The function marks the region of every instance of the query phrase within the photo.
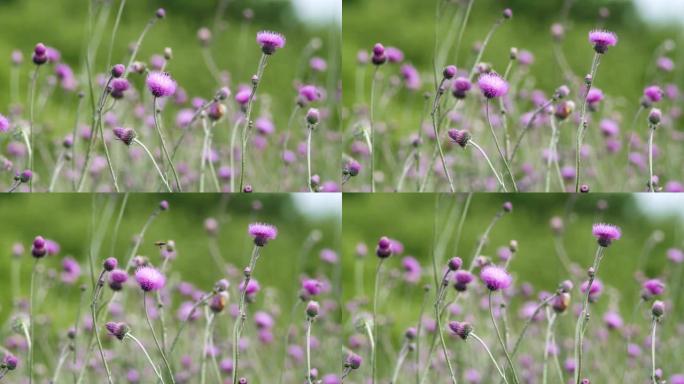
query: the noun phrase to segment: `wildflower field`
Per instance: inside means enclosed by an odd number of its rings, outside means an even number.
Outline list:
[[[643,20],[643,14],[631,1],[481,1],[461,0],[429,2],[406,0],[398,1],[350,1],[344,6],[343,73],[345,113],[343,163],[348,170],[345,191],[460,192],[464,191],[539,192],[602,192],[681,191],[684,176],[677,165],[681,144],[682,35],[680,26]]]
[[[232,383],[301,382],[309,369],[316,369],[320,376],[339,376],[342,358],[339,334],[341,274],[337,273],[340,216],[334,210],[325,215],[315,215],[295,203],[289,195],[219,196],[186,195],[183,199],[165,199],[160,195],[95,196],[86,200],[74,194],[39,198],[7,197],[0,208],[0,214],[15,224],[2,233],[2,290],[7,293],[0,303],[0,336],[4,358],[0,374],[7,383],[42,382],[177,383]],[[37,222],[38,211],[47,219]]]
[[[37,0],[23,0],[0,3],[1,20],[7,33],[0,43],[0,82],[6,85],[0,93],[0,149],[3,190],[67,192],[144,191],[230,192],[235,191],[334,191],[339,189],[338,101],[340,94],[340,25],[335,19],[305,19],[296,12],[292,2],[283,0],[234,2],[227,0],[199,2],[160,1],[142,2],[105,0],[44,2]],[[337,1],[331,0],[328,7],[336,7]]]
[[[365,195],[346,195],[344,204],[343,235],[344,286],[344,345],[349,354],[363,360],[361,366],[349,376],[351,382],[362,383],[374,376],[375,383],[577,383],[682,383],[681,338],[683,320],[681,312],[683,267],[681,217],[652,212],[640,199],[629,195],[572,196],[562,195],[444,195],[402,195],[390,199]],[[682,204],[680,199],[655,196],[648,200]]]

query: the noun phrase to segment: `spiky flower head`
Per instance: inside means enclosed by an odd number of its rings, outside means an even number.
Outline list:
[[[135,274],[135,278],[141,289],[146,292],[155,291],[159,290],[163,288],[165,284],[165,279],[164,275],[160,273],[157,269],[149,266],[143,266],[137,270]]]
[[[497,74],[493,73],[485,73],[479,77],[478,81],[478,85],[480,89],[484,96],[488,99],[497,98],[505,95],[508,91],[508,84],[502,77]]]
[[[618,240],[621,236],[621,232],[620,228],[616,226],[611,224],[602,223],[598,223],[593,225],[592,232],[594,237],[596,237],[598,242],[600,246],[604,247],[608,247],[614,240]]]
[[[176,91],[177,85],[176,81],[166,72],[150,72],[147,77],[146,82],[148,88],[154,97],[165,97],[173,95]]]
[[[285,37],[281,34],[276,32],[270,31],[259,31],[256,36],[256,41],[262,48],[262,52],[267,55],[273,54],[276,50],[284,47],[286,42]]]
[[[617,45],[618,39],[615,33],[605,30],[593,30],[589,32],[589,41],[594,45],[594,49],[597,53],[602,54],[606,52],[608,48]]]
[[[268,241],[273,240],[277,237],[278,232],[276,227],[272,225],[264,223],[253,223],[248,225],[248,231],[249,235],[253,237],[255,245],[260,246],[266,245]]]

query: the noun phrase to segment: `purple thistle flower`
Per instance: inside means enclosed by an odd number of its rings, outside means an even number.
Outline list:
[[[0,132],[4,133],[8,131],[10,126],[10,122],[9,121],[4,115],[0,114]]]
[[[247,283],[246,290],[245,288],[245,284],[243,280],[238,287],[239,291],[242,292],[244,289],[247,296],[253,296],[257,294],[260,290],[261,289],[260,285],[257,280],[253,279],[252,279]]]
[[[469,271],[465,270],[457,270],[454,275],[454,288],[458,291],[462,292],[466,290],[468,285],[474,280],[473,275]]]
[[[361,367],[363,361],[362,357],[354,353],[350,353],[347,357],[345,361],[345,367],[348,367],[355,370]]]
[[[409,64],[405,64],[399,69],[405,82],[406,88],[412,91],[416,91],[420,89],[422,85],[422,82],[418,70],[413,66]]]
[[[665,284],[661,280],[657,279],[650,279],[645,281],[642,285],[644,295],[643,295],[645,299],[648,298],[661,295],[665,289]]]
[[[147,75],[146,84],[153,96],[157,98],[170,96],[174,94],[177,88],[177,84],[175,80],[173,80],[169,74],[165,72],[152,72]]]
[[[609,31],[603,30],[591,30],[588,35],[590,43],[594,44],[594,49],[597,53],[602,54],[606,52],[608,48],[617,45],[618,39],[615,33]]]
[[[259,31],[256,36],[256,41],[262,48],[262,52],[267,55],[273,54],[276,50],[284,47],[286,42],[285,37],[281,34],[276,32],[268,31]]]
[[[112,80],[110,84],[111,90],[111,96],[116,99],[121,99],[126,91],[130,88],[130,84],[127,79],[123,78],[117,78]]]
[[[598,103],[603,100],[604,96],[604,95],[601,89],[593,87],[587,94],[586,99],[587,103],[594,106]]]
[[[105,327],[109,334],[116,337],[119,340],[123,340],[126,335],[129,331],[128,326],[124,323],[110,322],[105,323]]]
[[[136,136],[135,132],[132,128],[116,127],[112,130],[116,139],[121,141],[127,146],[131,145]]]
[[[461,339],[466,340],[473,329],[471,325],[467,322],[450,321],[448,324],[448,328],[456,335],[460,337]]]
[[[277,237],[278,232],[276,227],[272,225],[263,223],[253,223],[248,225],[248,231],[249,235],[253,237],[255,245],[260,246],[266,245],[268,241],[273,240]]]
[[[324,72],[327,68],[327,63],[323,58],[319,57],[314,57],[310,59],[309,64],[310,68],[314,71],[319,72]]]
[[[316,86],[308,84],[303,86],[299,87],[298,92],[300,103],[304,104],[318,100],[320,97],[320,92]]]
[[[660,87],[656,85],[652,85],[645,88],[643,92],[645,98],[652,103],[656,103],[662,100],[664,93],[664,92]]]
[[[479,77],[478,81],[478,85],[484,96],[489,99],[500,97],[505,95],[508,91],[508,85],[506,81],[501,77],[497,74],[493,73],[485,73]]]
[[[126,271],[119,269],[115,269],[110,272],[109,277],[109,285],[112,290],[117,291],[121,290],[124,284],[128,279],[128,274]]]
[[[463,148],[465,148],[469,141],[471,137],[471,136],[469,132],[465,130],[461,130],[453,129],[453,128],[448,130],[447,135],[456,143]]]
[[[618,313],[614,311],[609,311],[604,315],[603,320],[607,328],[611,329],[613,330],[622,328],[623,324],[623,320],[619,314],[620,313]]]
[[[510,274],[504,269],[496,266],[491,265],[485,267],[481,272],[480,277],[489,290],[495,291],[508,288],[512,283],[512,278]]]
[[[62,261],[62,271],[61,278],[64,283],[71,284],[75,282],[80,276],[81,270],[80,266],[76,260],[70,257],[65,257]]]
[[[403,61],[404,59],[404,53],[399,49],[395,47],[387,47],[385,50],[385,54],[387,58],[387,61],[391,63],[399,63]]]
[[[376,250],[376,255],[382,259],[389,257],[392,253],[392,243],[391,241],[388,237],[384,236],[379,239]]]
[[[457,77],[453,82],[453,89],[452,93],[455,98],[460,99],[464,99],[467,95],[468,91],[473,87],[469,79],[465,77]]]
[[[135,278],[139,285],[142,290],[146,292],[155,291],[159,290],[163,288],[165,284],[165,278],[156,268],[145,266],[138,269],[135,274]]]
[[[402,267],[405,273],[404,275],[404,279],[406,282],[414,284],[419,282],[421,277],[422,269],[418,260],[411,256],[407,256],[402,259]]]
[[[601,223],[593,224],[592,233],[594,237],[596,237],[600,246],[605,247],[609,246],[614,240],[619,240],[621,236],[621,232],[620,228],[614,225],[610,224]]]
[[[4,355],[1,366],[5,367],[8,370],[15,370],[19,363],[19,359],[15,356],[12,354],[8,353]]]
[[[666,251],[667,259],[674,263],[679,264],[683,262],[684,262],[684,253],[681,249],[675,248],[671,248]]]
[[[361,164],[355,160],[354,161],[353,159],[348,161],[344,167],[343,172],[343,174],[348,175],[353,177],[358,175],[360,173],[361,169]]]
[[[104,270],[110,272],[114,270],[118,265],[118,261],[117,259],[113,257],[109,257],[103,262],[103,266]]]
[[[45,256],[47,254],[46,243],[45,239],[41,236],[36,236],[33,241],[32,246],[32,253],[33,257],[37,258],[41,258]]]
[[[261,330],[262,329],[270,329],[274,326],[274,322],[273,317],[268,313],[263,311],[259,311],[254,314],[254,322],[257,328]]]

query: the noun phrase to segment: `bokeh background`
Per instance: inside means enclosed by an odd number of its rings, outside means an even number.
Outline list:
[[[579,195],[557,194],[473,194],[458,246],[456,240],[456,229],[467,194],[403,194],[396,195],[346,194],[344,198],[343,233],[344,286],[343,295],[347,307],[359,308],[354,312],[344,312],[344,323],[348,332],[353,334],[359,313],[370,313],[378,258],[374,255],[377,242],[382,235],[402,242],[405,251],[383,262],[383,282],[380,286],[380,303],[378,312],[387,319],[385,335],[381,342],[391,346],[381,348],[381,375],[388,375],[395,362],[387,359],[388,350],[398,351],[405,330],[417,323],[426,283],[434,288],[431,258],[444,232],[448,230],[442,260],[459,255],[468,267],[480,238],[505,201],[513,202],[513,212],[504,215],[495,226],[481,254],[497,261],[499,247],[508,247],[510,240],[518,241],[518,251],[509,265],[516,287],[528,282],[536,291],[553,291],[561,281],[569,278],[557,256],[550,220],[554,215],[564,219],[565,231],[561,239],[569,259],[583,270],[591,266],[596,248],[596,241],[591,232],[593,223],[606,222],[621,226],[623,237],[609,248],[601,264],[599,275],[606,287],[604,295],[594,307],[597,314],[594,325],[600,324],[600,317],[607,308],[619,308],[625,321],[639,300],[640,279],[658,277],[670,282],[666,288],[671,296],[678,292],[677,308],[683,304],[681,282],[684,264],[672,264],[666,257],[667,248],[683,247],[684,198],[674,194],[641,195],[637,194],[601,194]],[[403,281],[402,259],[410,254],[421,263],[422,279],[412,284]],[[681,311],[676,311],[667,319],[665,327],[674,327],[682,321]],[[511,318],[517,318],[522,300],[518,297],[509,303]],[[434,289],[428,294],[426,316],[430,318],[434,294]],[[358,256],[357,248],[360,243],[367,246],[368,256]],[[521,325],[513,326],[516,337]],[[445,263],[437,266],[440,275]],[[579,297],[574,290],[573,303]],[[677,287],[671,282],[677,280],[681,283]],[[463,307],[464,315],[471,311]],[[359,283],[354,276],[362,277]]]
[[[324,273],[331,279],[335,293],[340,291],[340,275],[318,257],[322,249],[337,249],[340,242],[339,231],[341,216],[339,197],[322,195],[313,199],[310,206],[294,195],[246,195],[188,194],[180,197],[150,194],[137,194],[129,195],[118,234],[115,238],[115,224],[125,196],[101,195],[81,196],[74,194],[61,195],[7,196],[0,199],[0,215],[4,221],[0,237],[0,265],[0,288],[4,293],[0,299],[0,323],[7,323],[13,299],[27,298],[32,262],[29,245],[35,236],[40,235],[58,242],[61,248],[59,255],[46,257],[41,263],[45,268],[60,272],[62,257],[71,256],[81,263],[82,273],[80,282],[90,284],[90,275],[87,260],[94,228],[102,228],[105,234],[100,253],[94,255],[97,264],[111,255],[124,264],[135,236],[163,198],[169,201],[170,209],[159,214],[150,226],[138,253],[149,257],[155,264],[159,264],[159,249],[154,242],[172,240],[176,242],[177,256],[172,265],[174,279],[188,281],[200,289],[210,290],[216,281],[227,276],[216,265],[210,253],[209,237],[204,226],[205,219],[212,217],[219,222],[218,246],[223,260],[241,270],[248,264],[252,245],[246,229],[249,223],[257,221],[271,223],[279,229],[278,238],[269,244],[259,261],[255,277],[273,300],[277,299],[279,307],[287,311],[297,299],[300,275]],[[49,309],[55,330],[62,329],[73,321],[80,295],[78,285],[54,284],[42,309]],[[11,279],[11,265],[18,264],[20,271],[20,293],[12,292]],[[317,232],[319,239],[308,253],[302,254],[303,245],[312,232]],[[21,243],[27,252],[19,257],[10,256],[14,243]]]

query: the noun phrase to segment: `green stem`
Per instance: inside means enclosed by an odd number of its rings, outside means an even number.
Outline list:
[[[39,65],[37,65],[31,78],[30,95],[29,129],[30,141],[30,145],[28,150],[29,160],[29,168],[34,174],[34,176],[30,178],[29,183],[29,192],[33,192],[33,179],[35,176],[34,161],[34,109],[35,91],[38,75]]]
[[[498,152],[504,165],[505,166],[513,184],[514,190],[516,192],[518,192],[516,181],[513,173],[508,162],[504,153],[501,147],[497,136],[491,123],[490,115],[489,110],[489,99],[487,99],[485,103],[486,117],[490,131],[495,143]]]
[[[586,120],[587,101],[587,97],[594,81],[595,81],[595,76],[600,60],[601,54],[595,53],[590,73],[591,80],[587,84],[585,93],[581,96],[583,97],[581,110],[578,129],[577,128],[576,151],[576,175],[575,192],[579,193],[581,181],[580,172],[581,168],[581,155],[580,153],[584,134],[588,124]]]
[[[377,307],[379,287],[379,283],[381,272],[381,268],[385,259],[380,259],[376,270],[374,287],[372,319],[373,323],[373,340],[378,341],[377,311]],[[371,351],[371,383],[375,384],[376,380],[377,360],[377,352],[374,346]]]
[[[251,280],[251,276],[253,275],[256,262],[259,256],[259,246],[255,245],[253,249],[249,264],[249,273],[247,273],[243,282],[243,288],[240,296],[238,317],[236,318],[233,331],[233,362],[234,364],[232,374],[232,380],[233,384],[238,384],[239,351],[239,345],[240,337],[246,318],[246,294],[248,285]]]
[[[375,152],[374,147],[375,143],[374,130],[374,111],[375,97],[377,77],[379,69],[379,66],[375,66],[371,83],[370,109],[369,114],[370,146],[370,183],[371,193],[375,192],[375,180],[374,176],[375,170]]]
[[[158,339],[152,323],[150,319],[149,314],[147,310],[146,299],[147,297],[146,292],[143,292],[143,304],[145,315],[146,321],[149,327],[154,340],[156,346],[159,351],[163,361],[167,369],[172,383],[175,383],[174,375],[171,367],[168,361],[165,353]]]
[[[492,295],[493,291],[490,290],[488,299],[489,305],[490,316],[496,332],[499,341],[502,348],[510,369],[513,375],[513,380],[515,384],[518,384],[519,382],[515,368],[507,348],[506,344],[503,339],[494,315],[492,303]]]
[[[470,144],[478,150],[485,159],[496,178],[499,183],[499,184],[504,192],[508,192],[508,191],[504,183],[484,150],[476,143],[471,139],[467,142]]]
[[[161,180],[165,187],[167,188],[168,192],[172,192],[172,189],[168,183],[163,172],[161,170],[149,149],[140,141],[136,138],[132,140],[142,147],[154,165]]]
[[[257,91],[258,87],[262,80],[263,75],[267,62],[268,55],[262,53],[258,66],[256,77],[256,81],[253,81],[253,84],[247,106],[241,139],[241,158],[240,187],[240,191],[243,191],[244,183],[245,166],[247,154],[246,151],[250,132],[252,127],[251,116],[253,108],[253,101]]]
[[[157,96],[153,100],[153,110],[154,122],[157,133],[161,142],[162,149],[164,154],[171,169],[173,174],[178,192],[182,192],[182,190],[178,174],[169,153],[167,149],[166,143],[162,131],[157,114]]]
[[[129,333],[125,336],[131,338],[138,345],[145,355],[147,359],[161,383],[163,384],[165,383],[163,378],[158,368],[154,363],[146,349],[142,343],[135,337],[130,333]]]
[[[482,346],[485,350],[489,356],[494,365],[497,370],[497,371],[505,383],[508,384],[506,377],[496,361],[496,360],[487,346],[481,338],[477,336],[474,332],[470,332],[469,337],[475,338]]]

